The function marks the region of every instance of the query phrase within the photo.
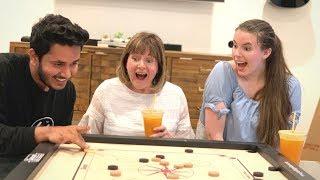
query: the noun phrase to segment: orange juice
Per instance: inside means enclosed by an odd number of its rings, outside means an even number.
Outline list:
[[[280,152],[287,158],[296,164],[299,164],[302,150],[303,148],[304,142],[306,138],[306,133],[302,132],[295,131],[289,130],[281,130],[279,131],[280,141]]]
[[[300,141],[286,140],[281,140],[280,143],[280,152],[286,157],[290,160],[297,164],[299,163],[301,154],[304,141]]]
[[[146,109],[142,111],[142,113],[144,121],[145,136],[148,137],[150,137],[153,133],[154,135],[154,128],[157,127],[161,126],[162,122],[163,111],[159,110],[151,109]]]

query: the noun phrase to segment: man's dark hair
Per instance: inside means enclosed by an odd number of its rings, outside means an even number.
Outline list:
[[[44,54],[48,53],[52,45],[56,44],[73,46],[74,45],[82,47],[88,41],[89,35],[87,31],[76,24],[73,24],[69,19],[64,17],[60,15],[49,14],[43,18],[37,23],[33,26],[30,39],[30,48],[33,48],[36,54],[37,54],[40,60]]]

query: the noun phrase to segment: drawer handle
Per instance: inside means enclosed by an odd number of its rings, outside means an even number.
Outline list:
[[[190,57],[181,57],[178,59],[183,60],[192,60],[192,58]]]
[[[81,51],[81,54],[88,54],[88,51]]]
[[[204,90],[204,88],[198,87],[198,92],[203,92]]]
[[[208,69],[200,67],[199,70],[200,73],[207,73],[211,72],[212,69]]]
[[[95,54],[98,55],[106,55],[106,53],[100,51],[96,51]]]

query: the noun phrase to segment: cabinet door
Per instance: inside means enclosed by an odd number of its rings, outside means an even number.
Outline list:
[[[90,90],[91,70],[91,61],[92,53],[87,53],[89,52],[82,51],[81,54],[78,67],[78,72],[73,76],[71,80],[75,86],[76,91],[77,95],[76,101],[74,107],[73,124],[77,124],[78,122],[86,111],[89,105],[90,97]]]
[[[30,46],[29,43],[23,42],[10,42],[10,53],[26,54],[27,54]]]
[[[172,82],[171,81],[171,76],[172,70],[171,72],[172,66],[172,60],[173,58],[169,56],[166,56],[166,81]]]
[[[116,77],[117,76],[116,71],[119,64],[120,63],[120,59],[121,53],[115,53],[99,52],[95,52],[95,54],[93,54],[92,63],[92,70],[91,89],[91,98],[95,90],[104,80]]]
[[[199,117],[199,112],[202,102],[202,98],[205,81],[209,74],[212,69],[216,63],[216,61],[211,61],[198,59],[184,58],[176,58],[172,60],[172,65],[171,82],[181,87],[185,93],[188,103],[189,112],[192,126],[195,128]]]

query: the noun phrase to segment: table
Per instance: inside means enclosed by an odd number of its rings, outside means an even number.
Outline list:
[[[316,179],[320,179],[320,162],[316,161],[310,161],[302,160],[301,162],[300,160],[299,167],[301,167],[303,169],[313,177]]]
[[[115,178],[126,179],[168,179],[172,178],[187,179],[207,179],[211,176],[217,176],[222,179],[309,179],[313,179],[311,176],[299,167],[290,162],[270,147],[262,144],[233,142],[215,142],[202,140],[152,139],[128,137],[97,135],[87,135],[85,138],[91,148],[85,152],[80,151],[78,147],[72,144],[55,145],[48,143],[43,143],[39,145],[8,175],[6,179],[111,179]],[[117,170],[110,170],[116,167],[121,173],[121,177],[112,177],[112,173]],[[141,158],[149,160],[147,162],[139,162]],[[157,156],[162,158],[154,158]]]

